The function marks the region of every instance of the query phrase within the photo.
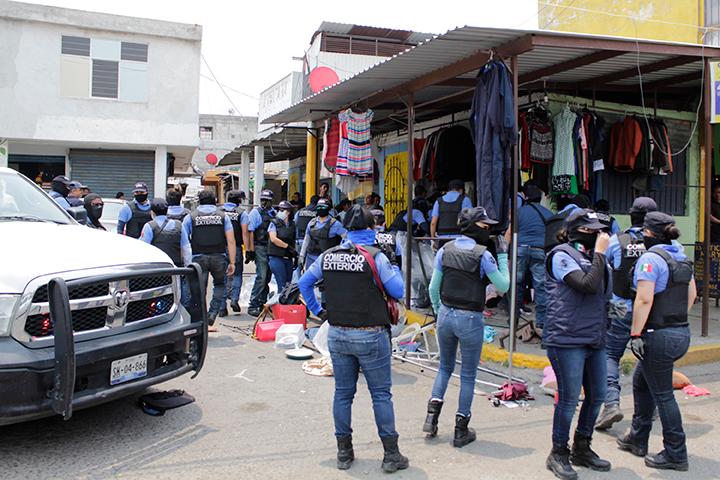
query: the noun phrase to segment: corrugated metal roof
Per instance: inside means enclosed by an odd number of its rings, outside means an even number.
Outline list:
[[[518,57],[519,73],[521,75],[587,55],[595,51],[600,51],[601,47],[573,46],[573,40],[603,40],[633,42],[639,45],[658,45],[667,49],[678,46],[698,48],[699,46],[674,42],[664,42],[558,32],[470,27],[466,26],[454,29],[430,39],[389,58],[385,59],[345,80],[307,98],[268,118],[267,122],[282,123],[320,120],[328,114],[352,103],[380,92],[390,90],[412,80],[471,56],[480,51],[489,51],[527,35],[539,35],[561,38],[568,44],[561,46],[538,46]],[[638,65],[648,65],[678,56],[662,54],[662,47],[659,53],[644,53],[630,52],[602,61],[552,75],[548,80],[555,82],[583,82],[616,72],[629,70]],[[643,75],[643,82],[661,80],[686,73],[702,71],[702,60]],[[467,87],[457,86],[425,95],[421,91],[415,96],[424,97],[424,101],[461,91]],[[634,85],[639,81],[636,75],[608,83],[611,85]],[[720,57],[720,48],[704,47],[704,55],[712,57]],[[460,78],[473,78],[476,72],[469,72]]]
[[[435,36],[431,33],[416,32],[408,30],[403,30],[343,23],[323,21],[313,35],[311,40],[311,44],[317,34],[322,32],[345,35],[352,35],[382,38],[389,38],[412,43],[418,43]]]
[[[304,156],[306,148],[307,129],[303,127],[284,127],[280,128],[271,128],[258,132],[257,136],[252,140],[235,148],[235,150],[225,155],[218,164],[224,166],[241,163],[241,150],[247,150],[250,152],[250,161],[254,161],[254,146],[264,146],[264,161],[267,163],[278,161],[288,160]]]

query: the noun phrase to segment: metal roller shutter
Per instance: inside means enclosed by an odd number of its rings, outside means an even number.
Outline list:
[[[148,185],[150,199],[154,196],[153,188],[154,174],[154,152],[89,150],[70,150],[69,157],[71,170],[70,174],[72,180],[77,180],[90,187],[91,191],[105,197],[114,198],[116,193],[120,191],[124,192],[127,198],[131,197],[134,184],[139,181],[144,182]]]

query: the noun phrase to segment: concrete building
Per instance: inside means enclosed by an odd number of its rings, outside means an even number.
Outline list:
[[[236,146],[252,140],[256,136],[258,129],[258,118],[242,116],[199,114],[199,146],[192,158],[192,164],[199,170],[204,172],[214,167],[220,159],[234,150]],[[176,171],[177,174],[184,173]]]
[[[200,26],[50,7],[0,0],[0,142],[0,165],[8,165],[37,180],[47,182],[55,175],[63,173],[86,184],[102,195],[112,195],[118,191],[130,192],[135,181],[146,181],[153,195],[165,191],[167,177],[175,171],[187,171],[198,144],[199,80],[202,30]]]

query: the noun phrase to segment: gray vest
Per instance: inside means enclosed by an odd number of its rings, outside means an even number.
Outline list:
[[[482,258],[486,250],[484,246],[476,245],[471,249],[463,249],[457,248],[454,240],[443,247],[442,266],[443,277],[440,290],[441,301],[445,306],[465,310],[482,312],[485,308],[487,277],[480,278],[479,272]]]

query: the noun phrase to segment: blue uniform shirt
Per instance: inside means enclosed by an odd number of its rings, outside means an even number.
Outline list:
[[[413,208],[412,213],[412,221],[418,225],[420,225],[426,222],[427,222],[427,220],[421,211]],[[402,218],[403,218],[403,221],[408,222],[407,215],[407,211],[406,211]]]
[[[249,225],[249,217],[248,213],[243,209],[239,214],[238,220],[241,225]],[[224,211],[229,212],[233,212],[237,210],[238,205],[231,202],[226,202],[222,207]]]
[[[636,288],[639,281],[643,280],[655,282],[654,293],[656,294],[660,293],[666,289],[669,278],[669,269],[668,265],[663,258],[656,254],[651,252],[645,252],[638,260],[635,266],[633,283]],[[674,244],[670,245],[661,245],[658,247],[667,251],[674,259],[679,261],[687,259],[682,246]]]
[[[125,203],[121,208],[119,212],[118,219],[119,222],[127,223],[131,219],[132,215],[132,211],[130,207],[129,203]],[[138,203],[134,198],[133,201],[139,210],[144,211],[148,211],[152,208],[149,202],[142,204]]]
[[[575,271],[581,270],[580,266],[571,256],[564,252],[560,251],[554,254],[552,258],[552,272],[554,279],[555,279],[564,283],[564,278],[569,274]]]
[[[546,227],[545,222],[554,215],[550,210],[537,203],[533,203],[533,206],[526,204],[519,208],[518,213],[518,245],[523,246],[537,247],[544,248]]]
[[[250,213],[248,217],[248,221],[247,223],[249,232],[254,232],[262,223],[262,217],[259,211],[260,207],[255,207]],[[272,208],[267,211],[271,217],[274,218],[277,212]]]
[[[167,214],[170,215],[178,215],[182,214],[185,210],[183,206],[178,205],[174,205],[172,206],[168,206],[168,209]]]
[[[460,192],[456,191],[449,191],[442,197],[443,201],[448,202],[455,202],[460,194]],[[433,207],[431,215],[432,219],[433,218],[439,217],[439,201],[436,200]],[[461,208],[464,209],[468,208],[472,208],[472,203],[469,197],[465,196],[463,200]]]
[[[481,279],[487,275],[491,274],[498,271],[498,266],[496,261],[490,252],[486,250],[481,259],[479,271],[479,275]],[[454,242],[455,246],[459,249],[470,250],[477,244],[474,240],[461,234]],[[442,260],[445,247],[443,247],[437,252],[435,260],[434,268],[442,273]]]
[[[66,198],[61,195],[60,193],[54,191],[50,191],[52,192],[49,192],[49,196],[61,207],[66,210],[72,207],[70,205]]]
[[[403,296],[404,290],[404,284],[402,276],[397,266],[392,266],[384,254],[378,253],[375,258],[376,267],[384,288],[387,294],[394,298],[399,299]],[[314,285],[323,279],[322,264],[322,256],[325,254],[321,254],[318,261],[314,262],[303,275],[299,281],[299,288],[311,312],[318,314],[322,309],[315,296],[313,290]],[[375,244],[375,231],[371,230],[361,230],[349,232],[347,237],[342,241],[341,246],[348,249],[353,244],[357,244],[363,246],[371,246]],[[342,286],[328,286],[325,288],[342,288]]]

